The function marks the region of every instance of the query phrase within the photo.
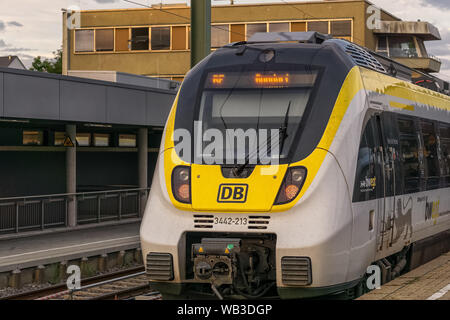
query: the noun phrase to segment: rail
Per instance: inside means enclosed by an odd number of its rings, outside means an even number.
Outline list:
[[[107,221],[139,217],[141,210],[141,196],[147,197],[149,188],[135,188],[133,189],[127,189],[70,193],[18,197],[0,198],[0,234],[11,233],[16,233],[34,230],[41,230],[58,227],[68,227],[68,203],[71,201],[76,201],[77,219],[77,224],[101,223]]]

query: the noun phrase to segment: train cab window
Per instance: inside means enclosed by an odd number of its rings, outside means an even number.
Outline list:
[[[119,134],[119,147],[136,147],[136,135],[134,134]]]
[[[414,133],[415,131],[414,121],[407,119],[398,119],[398,125],[400,136],[400,159],[402,163],[404,183],[404,189],[405,193],[415,192],[420,189],[420,173],[419,150],[419,143],[417,135]]]
[[[377,197],[376,191],[377,179],[375,167],[376,161],[375,146],[374,133],[372,123],[374,121],[369,121],[366,125],[364,132],[361,139],[358,155],[354,189],[353,198],[353,202],[358,202],[371,200]]]
[[[42,146],[44,143],[44,135],[43,131],[39,130],[24,130],[23,133],[23,145],[29,145]]]
[[[77,145],[82,147],[89,146],[90,146],[91,142],[91,134],[89,133],[77,133],[76,135],[76,139]]]
[[[444,183],[447,187],[450,186],[450,126],[442,124],[440,124],[440,146],[442,162],[443,170]]]
[[[440,172],[438,154],[436,133],[432,122],[422,121],[421,124],[422,134],[424,145],[424,155],[425,171],[427,183],[427,189],[434,189],[439,187],[439,180]]]
[[[109,146],[110,135],[109,134],[105,134],[95,133],[94,136],[93,143],[94,141],[94,146],[99,147],[105,147]]]

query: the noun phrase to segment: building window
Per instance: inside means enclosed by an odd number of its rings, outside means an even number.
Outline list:
[[[247,24],[247,39],[250,39],[252,35],[253,35],[258,32],[267,32],[267,24],[265,23],[260,23],[256,24]]]
[[[134,134],[119,134],[119,147],[136,147],[136,135]]]
[[[65,132],[55,132],[54,135],[54,145],[57,146],[63,146],[64,144],[66,135]]]
[[[389,38],[389,47],[390,57],[400,57],[413,58],[418,56],[413,36],[393,36]]]
[[[94,50],[94,31],[93,29],[91,30],[76,30],[75,33],[75,51],[78,52],[93,52]]]
[[[109,145],[110,136],[109,134],[105,134],[95,133],[94,136],[94,146],[97,147],[108,147]]]
[[[95,38],[96,46],[96,51],[113,51],[114,49],[114,29],[98,29],[94,32],[96,32]]]
[[[129,51],[129,28],[121,28],[115,30],[115,51]]]
[[[229,25],[225,24],[221,25],[215,25],[211,26],[211,47],[215,48],[224,46],[225,45],[229,43]]]
[[[149,29],[147,28],[133,28],[132,30],[131,49],[134,50],[149,50]]]
[[[310,21],[312,22],[308,22],[308,31],[316,31],[324,34],[328,34],[328,21]]]
[[[289,23],[269,23],[269,32],[289,32]]]
[[[152,50],[170,50],[170,27],[152,27],[151,32],[151,46]]]
[[[389,55],[388,52],[387,37],[385,36],[380,36],[378,37],[377,48],[377,52],[385,56],[387,56]]]
[[[22,140],[23,145],[31,145],[42,146],[44,138],[43,131],[39,130],[24,130],[23,133],[23,142]]]
[[[77,145],[82,147],[89,146],[90,146],[91,142],[91,134],[89,133],[77,133],[76,135],[76,139]]]
[[[187,36],[186,33],[186,27],[182,26],[176,26],[172,27],[172,50],[185,50],[187,46],[186,43]]]
[[[350,19],[345,21],[332,21],[330,22],[331,34],[336,38],[343,38],[350,41],[352,33],[351,23]]]

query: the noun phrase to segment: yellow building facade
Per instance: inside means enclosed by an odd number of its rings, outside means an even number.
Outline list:
[[[190,66],[190,8],[185,5],[172,5],[138,9],[98,10],[81,11],[80,16],[81,24],[79,28],[69,30],[64,22],[63,43],[63,73],[67,74],[68,70],[81,70],[116,71],[177,80],[182,80]],[[211,45],[213,49],[231,42],[248,40],[255,32],[275,32],[316,31],[330,34],[337,38],[343,38],[375,51],[379,49],[382,54],[389,55],[389,39],[402,37],[399,46],[401,55],[403,47],[416,49],[414,58],[430,60],[423,45],[423,40],[430,40],[417,33],[405,34],[389,34],[389,31],[368,29],[367,22],[373,12],[369,7],[371,3],[365,0],[333,1],[240,5],[213,6],[211,14]],[[380,20],[388,22],[402,22],[398,18],[381,9]],[[383,46],[386,41],[387,48],[386,54]],[[62,20],[67,21],[66,12]],[[407,60],[412,57],[402,57]]]

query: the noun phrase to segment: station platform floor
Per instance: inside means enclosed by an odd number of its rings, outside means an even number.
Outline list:
[[[104,226],[98,226],[61,232],[41,234],[38,233],[31,236],[7,239],[0,240],[0,273],[17,269],[21,269],[58,262],[116,252],[123,250],[135,249],[140,247],[139,235],[140,221],[133,221],[135,222]]]
[[[358,298],[358,300],[450,300],[450,251],[435,259],[381,286],[381,289],[376,289]]]

